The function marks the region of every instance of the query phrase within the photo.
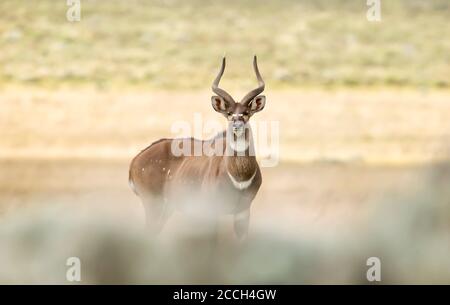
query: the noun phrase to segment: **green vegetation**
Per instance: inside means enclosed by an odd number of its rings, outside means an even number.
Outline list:
[[[121,86],[143,86],[155,89],[207,89],[225,52],[229,58],[229,69],[223,83],[229,87],[246,88],[254,84],[250,58],[255,52],[260,58],[260,67],[271,88],[355,86],[433,87],[450,88],[450,4],[448,0],[421,1],[417,0],[382,1],[382,22],[366,21],[366,0],[345,1],[341,0],[255,0],[243,1],[239,0],[190,1],[182,0],[124,1],[114,0],[108,1],[82,0],[82,22],[69,23],[66,19],[66,0],[1,0],[0,5],[0,85],[62,86],[87,85],[112,87]]]

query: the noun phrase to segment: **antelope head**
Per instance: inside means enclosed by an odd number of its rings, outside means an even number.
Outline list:
[[[240,103],[236,103],[234,100],[227,92],[219,87],[219,83],[224,72],[226,60],[225,57],[223,58],[221,68],[217,76],[212,85],[212,90],[216,95],[211,97],[212,105],[214,110],[224,115],[227,119],[229,123],[229,130],[231,130],[236,137],[241,137],[244,133],[249,121],[250,117],[257,112],[261,111],[265,105],[265,95],[258,95],[263,92],[265,85],[257,66],[257,57],[254,56],[253,64],[254,70],[258,80],[258,87],[252,90],[244,96]]]

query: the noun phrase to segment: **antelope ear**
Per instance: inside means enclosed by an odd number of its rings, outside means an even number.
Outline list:
[[[250,110],[251,113],[255,113],[260,111],[264,109],[265,105],[266,97],[263,95],[261,95],[256,97],[250,102],[249,106]]]
[[[211,99],[212,106],[216,112],[222,113],[226,112],[229,106],[227,102],[222,98],[218,96],[212,96]]]

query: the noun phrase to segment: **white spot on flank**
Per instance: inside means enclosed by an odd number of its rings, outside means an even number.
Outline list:
[[[146,171],[145,170],[145,168],[142,168],[142,172]]]
[[[256,169],[255,171],[251,178],[245,181],[238,181],[227,171],[229,177],[233,184],[237,189],[242,190],[247,189],[251,184],[256,174]]]

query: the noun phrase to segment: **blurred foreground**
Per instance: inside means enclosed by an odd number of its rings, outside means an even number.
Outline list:
[[[450,169],[448,165],[437,165],[433,167],[376,167],[327,163],[307,165],[283,164],[278,167],[264,170],[264,184],[253,205],[249,240],[245,243],[236,242],[231,227],[231,219],[224,218],[219,227],[218,240],[213,232],[180,214],[173,215],[162,234],[156,239],[148,235],[144,227],[143,211],[138,198],[133,195],[126,184],[128,163],[124,162],[86,161],[22,161],[2,161],[0,220],[0,283],[66,283],[66,259],[73,256],[80,257],[82,265],[82,283],[366,283],[367,259],[374,256],[381,259],[382,283],[450,283]]]

